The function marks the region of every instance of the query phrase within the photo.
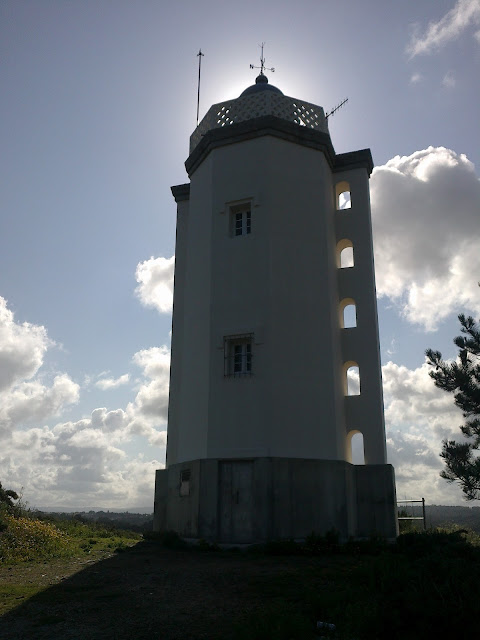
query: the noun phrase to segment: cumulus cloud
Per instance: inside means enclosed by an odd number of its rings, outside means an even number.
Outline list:
[[[10,487],[24,487],[26,497],[31,504],[47,506],[102,507],[148,506],[152,502],[155,470],[165,465],[158,459],[146,460],[140,455],[130,459],[124,448],[133,435],[141,435],[157,446],[165,446],[166,434],[147,422],[142,422],[141,415],[119,409],[109,411],[105,408],[96,408],[88,418],[46,426],[14,431],[10,439],[5,441],[0,453],[0,467],[4,475],[8,476]]]
[[[102,507],[148,506],[152,502],[155,470],[164,466],[160,459],[147,460],[141,455],[131,459],[126,452],[126,447],[133,437],[142,437],[150,445],[164,450],[166,443],[166,422],[168,399],[169,349],[165,346],[139,351],[132,360],[141,369],[142,377],[138,382],[136,398],[123,409],[108,410],[103,407],[94,409],[90,416],[74,421],[60,422],[51,426],[12,429],[10,438],[3,440],[0,455],[0,467],[13,487],[24,487],[29,503],[47,506]],[[68,377],[59,376],[49,391],[52,397],[59,397],[69,389]],[[19,401],[20,408],[38,422],[42,414],[42,407],[34,403],[27,408]],[[10,416],[13,425],[20,417],[18,410],[16,416]],[[32,398],[38,397],[38,393],[31,393]],[[50,416],[54,408],[51,400]],[[57,404],[62,407],[61,398]]]
[[[447,43],[458,38],[471,26],[480,24],[480,0],[457,0],[455,6],[438,21],[431,21],[423,33],[417,29],[413,35],[407,47],[407,52],[411,58],[419,54],[428,54],[443,47]]]
[[[0,295],[0,391],[10,387],[20,380],[29,379],[35,375],[42,364],[44,355],[51,343],[48,338],[46,329],[42,326],[34,325],[26,322],[22,323],[15,323],[13,312],[7,308],[7,301]]]
[[[410,83],[412,84],[416,84],[420,83],[423,79],[422,75],[420,73],[416,72],[414,73],[413,73],[410,79]]]
[[[103,378],[99,380],[94,385],[103,390],[113,389],[128,383],[130,379],[130,374],[125,374],[116,379],[112,378]]]
[[[0,299],[0,467],[3,476],[8,478],[10,486],[17,489],[24,487],[26,497],[31,504],[49,506],[71,506],[76,508],[96,506],[147,506],[152,503],[155,469],[164,466],[160,459],[146,460],[143,456],[129,457],[126,447],[133,437],[142,437],[149,445],[164,448],[166,443],[165,424],[168,404],[169,350],[166,346],[143,350],[134,355],[133,362],[142,372],[137,384],[135,400],[122,409],[107,410],[103,407],[94,409],[90,416],[77,420],[38,426],[44,421],[60,415],[68,405],[78,401],[80,388],[66,373],[58,373],[48,385],[40,375],[46,349],[54,344],[49,339],[45,328],[27,323],[17,324],[4,299]],[[111,389],[128,382],[131,375],[125,374],[116,379],[107,377],[104,371],[96,384],[100,389]]]
[[[90,420],[92,428],[99,430],[103,433],[118,432],[122,431],[128,424],[128,419],[125,413],[122,409],[111,410],[109,411],[105,408],[97,408],[92,412]]]
[[[75,508],[146,506],[152,503],[155,470],[164,466],[158,459],[146,460],[141,454],[130,460],[122,447],[128,437],[129,416],[120,410],[110,412],[105,409],[96,409],[90,417],[74,422],[61,423],[51,427],[34,428],[24,431],[17,431],[0,453],[0,467],[3,473],[9,477],[9,486],[24,487],[24,494],[32,506],[71,506]]]
[[[172,310],[173,296],[173,288],[174,266],[175,259],[173,255],[171,258],[158,257],[147,260],[138,264],[136,271],[136,279],[139,284],[135,291],[142,304],[148,307],[154,307],[161,313],[167,313]]]
[[[167,346],[153,347],[136,353],[133,359],[134,363],[143,370],[144,379],[133,402],[128,404],[127,411],[131,417],[130,429],[134,433],[145,436],[152,445],[165,446],[166,440],[166,431],[158,432],[153,426],[158,423],[166,423],[168,410],[169,379],[170,367],[170,351]]]
[[[407,321],[421,325],[427,330],[435,330],[441,321],[453,312],[465,311],[480,314],[480,298],[477,282],[480,271],[480,252],[478,248],[478,232],[480,219],[480,184],[472,164],[466,156],[442,147],[430,147],[407,156],[397,156],[375,169],[371,179],[371,192],[377,287],[378,295],[391,297]]]
[[[39,422],[49,417],[59,415],[66,405],[78,402],[79,396],[79,385],[72,381],[67,374],[57,374],[49,387],[36,377],[43,363],[44,356],[49,346],[55,344],[49,340],[45,327],[26,323],[16,323],[12,312],[7,307],[6,301],[0,297],[0,435],[8,436],[15,427],[34,421]]]
[[[59,415],[68,404],[76,403],[79,398],[79,385],[73,382],[66,373],[55,377],[52,386],[48,387],[38,381],[24,382],[17,385],[5,392],[0,392],[0,432],[12,429],[17,425],[22,425],[31,421],[40,422],[49,417]]]
[[[462,420],[462,415],[459,409],[454,405],[453,396],[437,388],[429,375],[430,368],[425,361],[421,366],[413,370],[389,361],[382,369],[384,394],[385,394],[385,420],[399,427],[404,426],[411,428],[413,424],[418,428],[429,426],[440,440],[446,437],[451,437]]]
[[[446,504],[459,504],[462,500],[461,491],[457,486],[448,484],[439,474],[444,465],[440,456],[442,440],[446,438],[459,440],[463,438],[458,426],[463,422],[461,411],[454,405],[453,396],[437,388],[428,374],[430,367],[425,363],[413,370],[389,361],[382,369],[383,376],[388,460],[395,468],[398,498],[418,499],[424,496],[429,503]]]

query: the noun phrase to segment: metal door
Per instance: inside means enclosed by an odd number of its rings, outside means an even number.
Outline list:
[[[253,462],[247,461],[229,461],[220,463],[219,485],[219,508],[220,540],[224,542],[247,543],[253,540]]]

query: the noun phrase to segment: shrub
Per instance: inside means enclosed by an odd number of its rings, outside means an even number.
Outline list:
[[[326,532],[325,536],[320,535],[313,532],[305,538],[304,549],[307,554],[312,554],[314,555],[328,553],[335,553],[339,551],[339,540],[340,536],[338,530],[332,529]]]
[[[25,517],[15,517],[4,513],[2,519],[4,528],[0,535],[0,562],[15,562],[69,555],[73,553],[75,548],[71,539],[54,525]]]
[[[159,542],[163,546],[170,549],[184,549],[188,546],[186,542],[174,531],[170,531],[166,531],[154,532],[153,531],[145,532],[143,534],[144,539],[155,542]]]
[[[220,551],[221,549],[218,544],[214,543],[210,543],[204,539],[200,539],[197,544],[194,548],[197,550],[205,552],[215,551]]]
[[[271,540],[266,542],[262,549],[265,554],[270,555],[301,555],[303,552],[303,548],[301,544],[291,538],[289,539]]]

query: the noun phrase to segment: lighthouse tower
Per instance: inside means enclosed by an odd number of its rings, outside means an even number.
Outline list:
[[[379,534],[392,539],[397,533],[394,469],[387,465],[369,195],[369,176],[373,167],[370,149],[335,154],[323,108],[288,96],[269,83],[262,65],[260,76],[237,98],[212,106],[190,138],[190,154],[185,164],[191,182],[171,187],[177,206],[177,227],[168,434],[166,468],[156,474],[154,529],[175,531],[184,537],[231,543],[250,543],[279,538],[302,538],[314,531],[320,534],[335,528],[343,538]],[[352,464],[352,436],[363,435],[364,465]]]

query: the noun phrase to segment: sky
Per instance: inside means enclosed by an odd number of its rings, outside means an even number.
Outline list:
[[[0,482],[21,493],[30,506],[112,509],[153,506],[154,471],[165,463],[173,269],[174,265],[176,208],[169,187],[189,181],[184,167],[190,135],[196,126],[198,50],[203,49],[200,118],[215,103],[234,98],[255,81],[249,64],[258,64],[262,41],[271,82],[286,94],[330,109],[348,96],[348,103],[328,121],[336,153],[370,148],[376,165],[370,181],[372,208],[388,459],[395,467],[398,498],[425,498],[429,504],[464,504],[460,488],[440,478],[442,439],[458,437],[462,417],[451,396],[433,387],[423,353],[429,346],[454,359],[459,312],[480,318],[480,126],[480,0],[311,0],[228,3],[215,0],[166,2],[149,0],[3,0],[0,6],[0,146]]]

